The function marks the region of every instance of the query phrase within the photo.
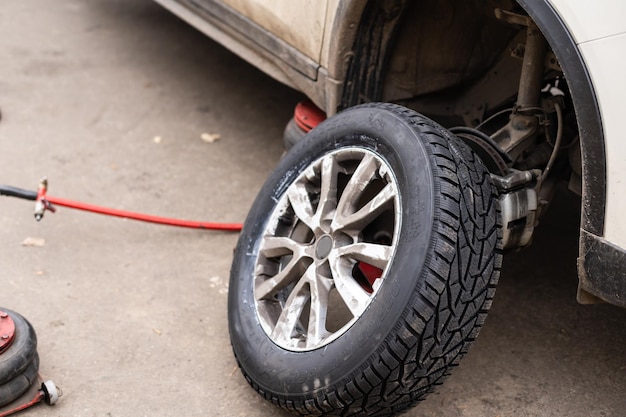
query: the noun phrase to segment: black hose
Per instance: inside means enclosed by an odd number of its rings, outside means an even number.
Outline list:
[[[512,162],[510,156],[503,150],[500,147],[492,138],[483,132],[474,128],[462,126],[456,126],[458,127],[453,127],[447,130],[453,133],[463,133],[467,134],[472,135],[481,139],[490,145],[493,149],[497,151],[504,160],[504,161],[508,163]]]
[[[0,196],[6,196],[15,197],[23,199],[35,201],[37,198],[37,192],[33,191],[26,190],[15,187],[4,185],[0,185]]]

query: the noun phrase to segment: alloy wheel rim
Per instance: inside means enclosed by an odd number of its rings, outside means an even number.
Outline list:
[[[272,341],[282,348],[293,351],[310,351],[324,346],[340,337],[361,317],[372,301],[385,279],[394,255],[401,218],[398,186],[392,170],[384,159],[372,151],[360,148],[344,148],[327,154],[311,163],[289,186],[277,203],[265,227],[259,246],[255,269],[254,288],[255,307],[261,326]]]

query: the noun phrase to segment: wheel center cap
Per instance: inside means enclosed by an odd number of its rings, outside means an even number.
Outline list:
[[[331,236],[327,235],[322,235],[317,241],[315,250],[315,254],[317,259],[321,260],[326,258],[330,253],[333,247],[333,240]]]

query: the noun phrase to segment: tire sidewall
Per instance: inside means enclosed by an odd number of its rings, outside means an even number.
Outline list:
[[[301,396],[340,383],[361,366],[379,349],[410,303],[428,317],[433,307],[412,298],[412,294],[423,282],[423,268],[430,250],[433,219],[438,191],[429,153],[420,136],[420,125],[410,126],[393,112],[379,108],[360,106],[346,111],[324,122],[311,132],[286,155],[260,191],[249,213],[236,248],[231,274],[228,307],[229,327],[233,349],[243,371],[262,390],[277,393],[283,396]],[[269,218],[280,198],[301,172],[322,156],[347,147],[356,147],[374,152],[391,167],[398,189],[401,211],[399,215],[401,220],[393,259],[388,268],[383,284],[362,316],[342,335],[331,343],[313,351],[297,352],[286,350],[274,344],[261,327],[257,316],[253,291],[254,269],[258,253],[258,246]]]

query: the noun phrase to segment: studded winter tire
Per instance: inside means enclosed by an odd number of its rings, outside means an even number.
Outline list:
[[[308,134],[280,162],[259,193],[251,209],[238,242],[231,271],[228,310],[231,344],[240,367],[249,384],[266,399],[294,413],[320,415],[386,415],[404,410],[426,396],[457,365],[480,330],[492,301],[501,265],[499,214],[496,194],[487,170],[471,150],[435,122],[400,106],[379,103],[355,107],[330,118]]]

